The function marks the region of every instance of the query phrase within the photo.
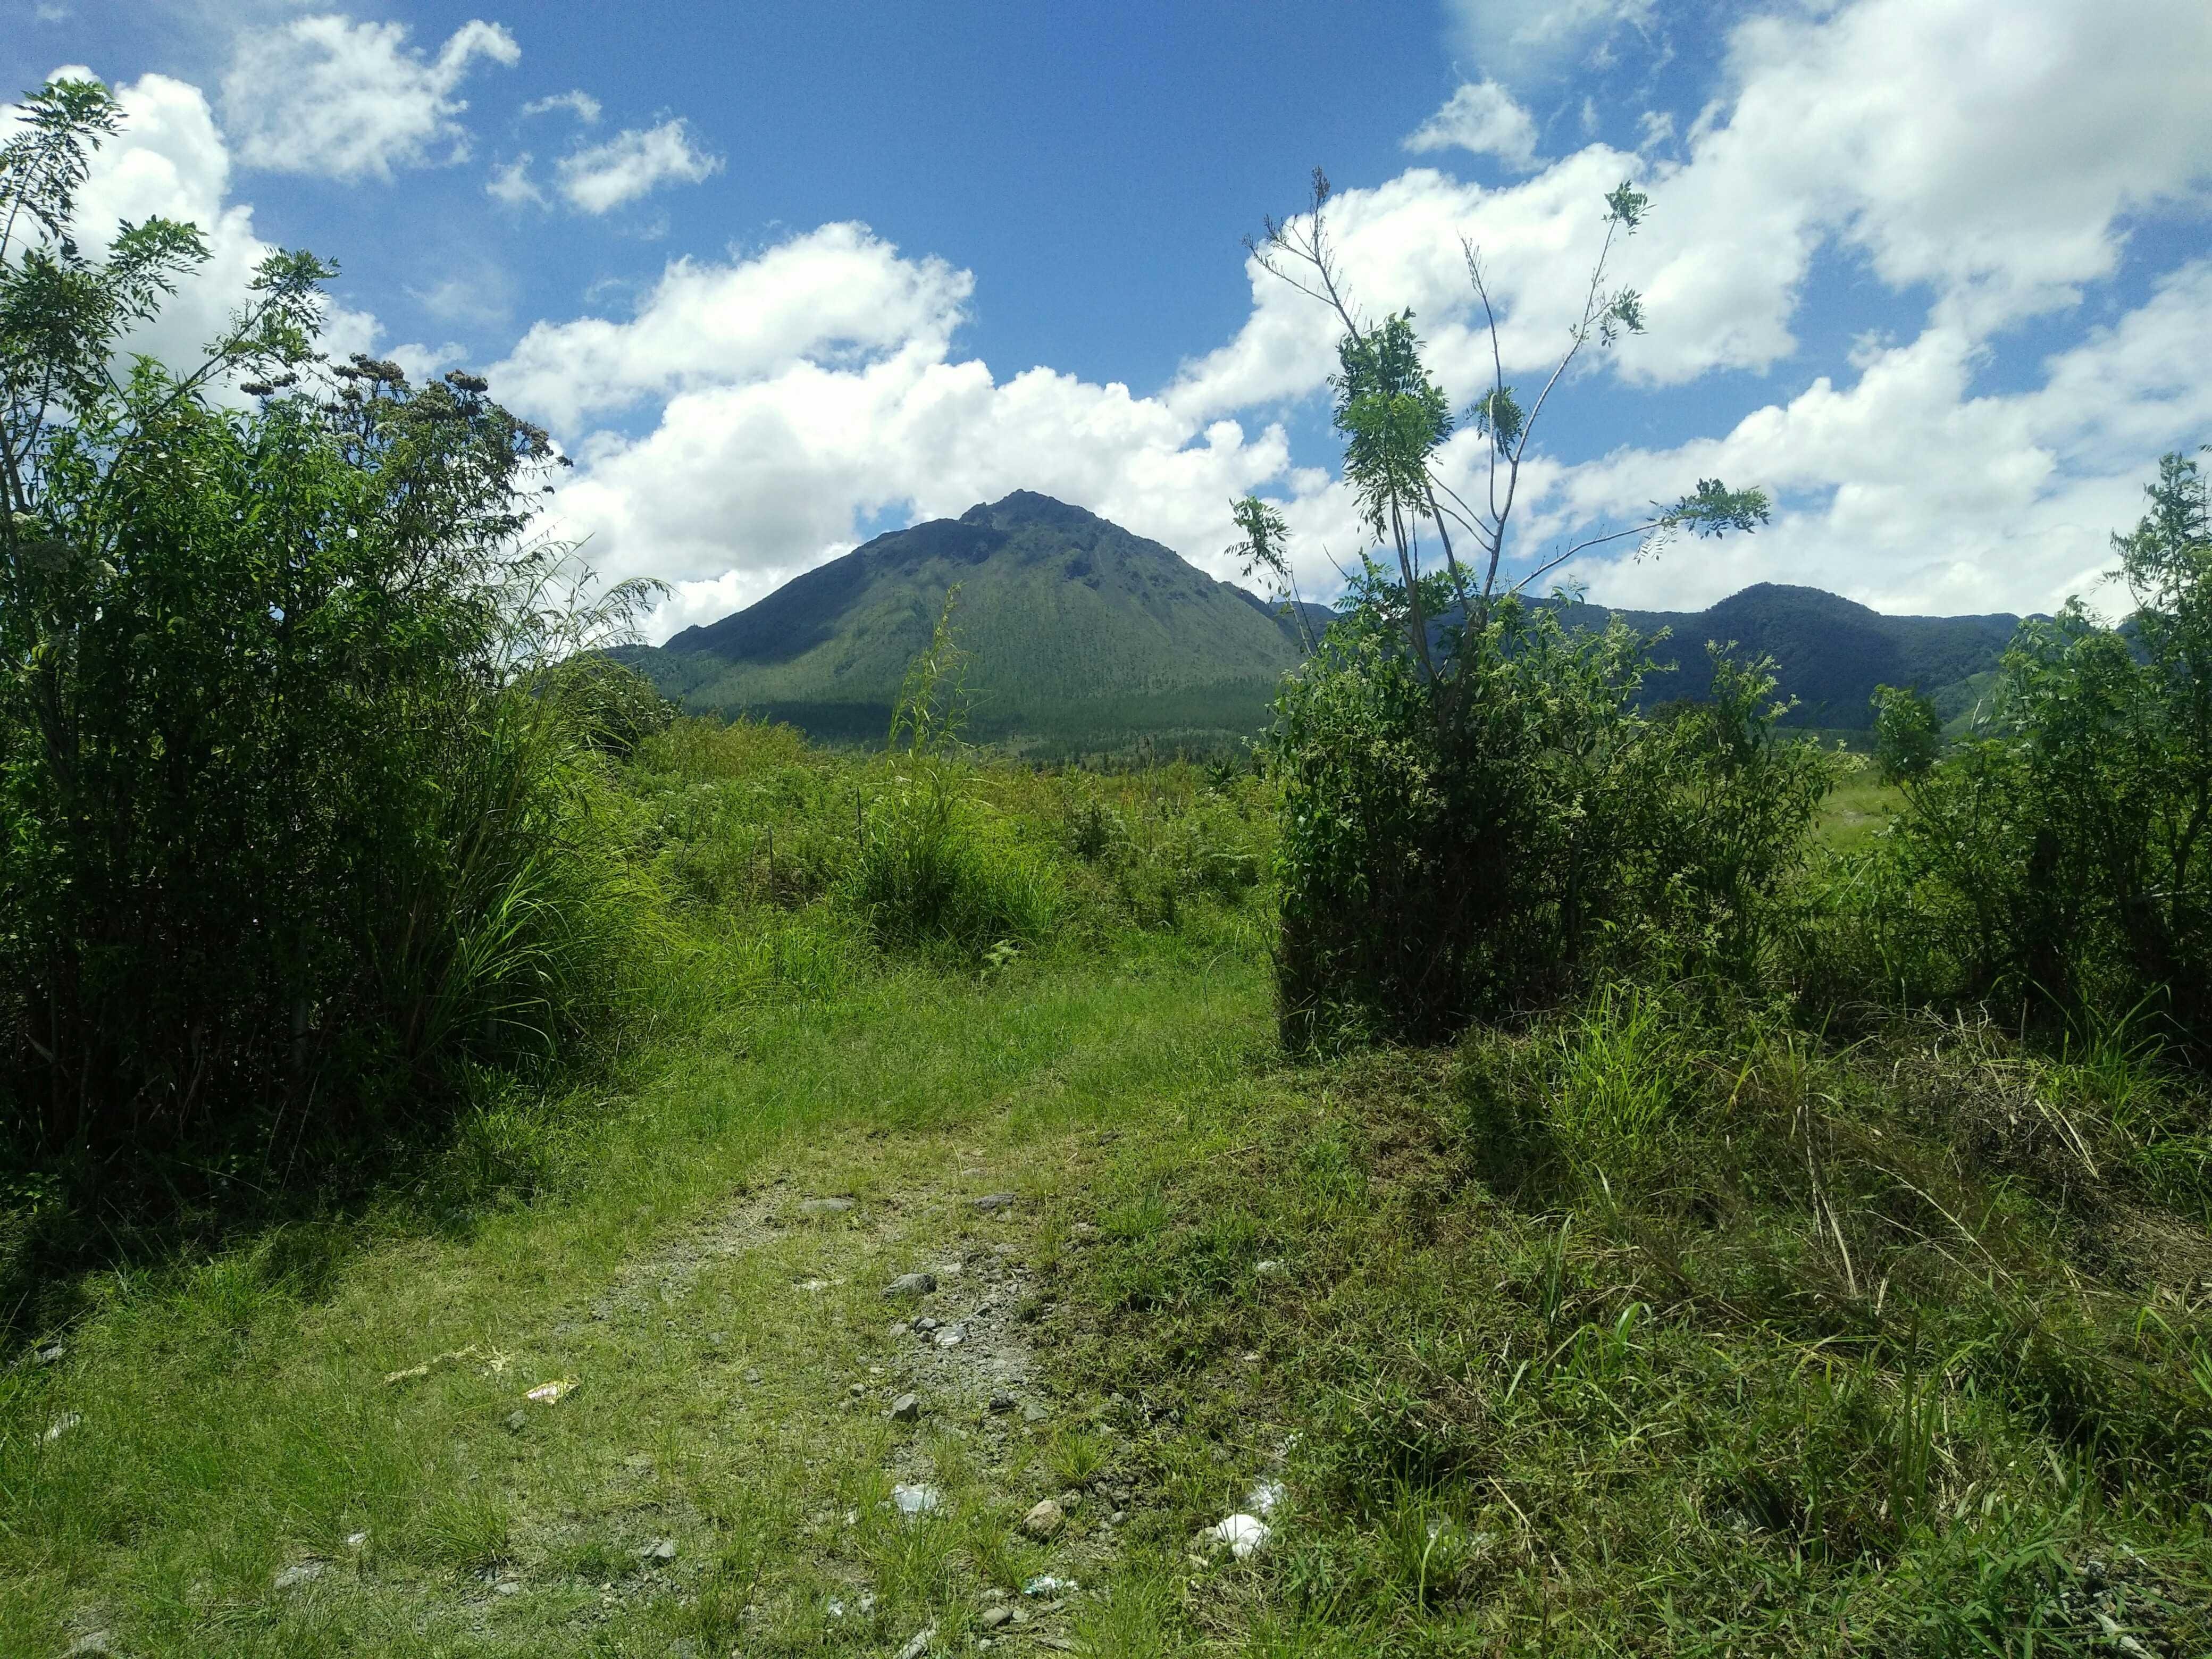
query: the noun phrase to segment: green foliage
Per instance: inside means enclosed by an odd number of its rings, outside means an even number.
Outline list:
[[[1942,746],[1940,724],[1933,701],[1914,689],[1877,685],[1873,701],[1875,712],[1876,762],[1884,782],[1898,784],[1923,778],[1936,762]]]
[[[965,681],[971,658],[955,641],[952,623],[960,590],[957,582],[946,592],[928,644],[908,667],[892,716],[886,747],[896,752],[903,747],[910,760],[939,759],[957,750],[969,714]]]
[[[1815,750],[1774,741],[1771,675],[1716,653],[1716,701],[1667,722],[1646,719],[1634,703],[1648,667],[1644,644],[1623,626],[1589,635],[1508,597],[1456,641],[1451,680],[1429,681],[1400,648],[1380,605],[1332,633],[1331,647],[1284,692],[1274,757],[1283,788],[1279,975],[1285,1035],[1297,1044],[1352,1031],[1426,1042],[1559,993],[1607,963],[1651,963],[1747,976],[1758,964],[1770,897],[1795,861],[1828,775]]]
[[[889,945],[936,945],[978,958],[999,942],[1033,943],[1047,936],[1060,905],[1050,866],[958,793],[956,773],[943,764],[924,763],[876,801],[846,890],[878,937]]]
[[[489,402],[472,376],[418,389],[374,359],[328,368],[309,355],[321,266],[301,256],[271,259],[252,305],[185,376],[141,356],[115,377],[125,334],[204,253],[188,229],[126,232],[105,262],[87,259],[70,236],[71,190],[115,113],[105,94],[82,83],[48,88],[0,157],[0,208],[18,241],[0,245],[0,1125],[13,1153],[131,1182],[174,1176],[162,1159],[191,1152],[195,1185],[316,1167],[299,1152],[426,1108],[466,1067],[536,1064],[573,1051],[617,1017],[629,952],[647,913],[612,841],[602,777],[577,738],[604,737],[605,720],[579,718],[586,678],[550,664],[626,617],[640,589],[580,605],[559,548],[521,540],[553,456],[544,434]],[[204,387],[252,374],[250,413],[211,404]]]
[[[1583,349],[1644,328],[1641,296],[1604,285],[1616,238],[1634,233],[1650,202],[1626,181],[1607,196],[1607,236],[1565,351],[1542,391],[1526,408],[1496,371],[1470,415],[1490,459],[1485,504],[1469,505],[1437,477],[1433,461],[1455,427],[1447,398],[1426,369],[1409,312],[1366,324],[1351,306],[1327,237],[1328,181],[1316,173],[1310,212],[1300,224],[1270,226],[1260,263],[1332,307],[1342,325],[1333,422],[1346,443],[1345,471],[1370,537],[1395,559],[1395,573],[1365,555],[1349,617],[1280,699],[1273,756],[1285,781],[1279,978],[1284,1034],[1295,1045],[1358,1035],[1431,1042],[1577,984],[1602,963],[1654,959],[1747,975],[1760,950],[1763,909],[1798,848],[1826,778],[1820,760],[1774,744],[1771,663],[1741,669],[1717,653],[1713,702],[1692,719],[1652,723],[1635,709],[1649,665],[1628,629],[1568,632],[1553,606],[1524,606],[1520,587],[1597,541],[1748,532],[1767,519],[1766,496],[1709,479],[1643,523],[1553,555],[1515,580],[1503,568],[1520,470],[1549,394]],[[1468,247],[1468,275],[1496,343],[1498,325],[1479,256]],[[1424,532],[1441,551],[1440,566],[1424,568]],[[1473,569],[1455,551],[1454,534],[1473,540]]]
[[[1918,998],[1973,1001],[2095,1024],[2150,1007],[2200,1049],[2212,1029],[2212,541],[2203,478],[2193,459],[2168,455],[2148,493],[2152,508],[2134,532],[2113,538],[2136,611],[2123,631],[2105,629],[2078,603],[2021,628],[1977,730],[1939,762],[1902,775],[1910,811],[1818,917],[1808,971],[1841,986],[1879,963],[1882,985]],[[1931,709],[1896,700],[1883,708],[1885,737],[1906,726],[1923,757],[1933,743]]]
[[[1403,534],[1405,520],[1425,513],[1431,459],[1454,428],[1449,399],[1425,368],[1409,311],[1391,315],[1369,331],[1347,331],[1339,345],[1340,368],[1330,382],[1335,398],[1332,424],[1345,441],[1345,473],[1368,527],[1378,541]]]

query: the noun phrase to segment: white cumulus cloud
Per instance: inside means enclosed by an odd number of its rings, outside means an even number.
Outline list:
[[[557,186],[563,198],[581,211],[599,216],[644,196],[667,184],[700,183],[723,169],[724,161],[695,143],[685,119],[675,118],[647,129],[626,130],[605,143],[584,149],[562,158],[557,166]]]
[[[618,574],[652,573],[678,583],[678,601],[659,619],[661,630],[726,612],[850,545],[856,523],[882,515],[948,516],[1018,488],[1036,489],[1091,507],[1204,562],[1229,540],[1227,505],[1234,496],[1288,471],[1288,443],[1279,427],[1252,435],[1233,420],[1194,421],[1161,401],[1040,368],[1004,380],[951,349],[974,281],[939,259],[909,259],[858,224],[836,224],[728,262],[675,261],[630,317],[537,325],[491,374],[496,396],[564,432],[580,463],[560,510],[600,568]],[[635,435],[592,422],[643,401],[659,404],[649,429]]]
[[[597,124],[602,112],[600,100],[581,89],[574,89],[563,94],[552,95],[526,102],[521,108],[520,114],[526,118],[566,109],[586,125]]]
[[[520,47],[508,30],[495,23],[470,20],[431,57],[409,46],[405,24],[356,21],[342,15],[323,14],[241,34],[222,88],[226,124],[245,164],[273,171],[319,173],[345,180],[391,178],[395,169],[458,162],[469,154],[469,137],[458,118],[468,106],[455,94],[479,59],[509,66],[520,60]]]
[[[1437,112],[1402,142],[1405,149],[1418,155],[1454,149],[1495,156],[1512,166],[1526,167],[1533,163],[1537,136],[1533,117],[1495,80],[1462,84]]]

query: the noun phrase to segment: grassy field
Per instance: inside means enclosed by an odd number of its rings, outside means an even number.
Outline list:
[[[999,769],[959,775],[958,820],[1022,877],[1019,938],[897,945],[851,894],[903,763],[830,759],[773,732],[691,730],[631,769],[635,854],[682,920],[659,1025],[617,1071],[580,1094],[490,1097],[365,1214],[265,1228],[185,1258],[84,1273],[53,1305],[75,1310],[0,1372],[0,1654],[719,1654],[2202,1653],[2212,1650],[2212,1260],[2203,1097],[2124,1042],[2039,1055],[1984,1026],[1898,1018],[1847,1046],[1754,1006],[1625,987],[1443,1051],[1290,1061],[1276,1048],[1267,949],[1267,816],[1255,779],[1175,768],[1106,780]],[[1863,787],[1832,803],[1824,833],[1838,845],[1872,832],[1887,798]],[[1266,1545],[1237,1560],[1203,1535],[1235,1511],[1265,1512]],[[915,1271],[936,1289],[888,1297]]]
[[[1819,842],[1837,852],[1846,853],[1859,849],[1889,824],[1903,806],[1903,795],[1894,786],[1884,784],[1869,773],[1856,776],[1832,790],[1823,804],[1814,831]]]

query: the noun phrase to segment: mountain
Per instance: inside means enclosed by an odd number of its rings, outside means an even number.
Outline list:
[[[1218,748],[1260,731],[1279,677],[1300,659],[1297,624],[1243,589],[1206,575],[1163,544],[1137,537],[1088,511],[1026,490],[994,502],[878,538],[720,621],[682,631],[661,646],[617,653],[691,710],[787,720],[823,740],[880,743],[908,665],[926,646],[947,591],[958,586],[955,637],[971,653],[969,736],[1042,756],[1127,749],[1148,736],[1163,750]],[[1614,610],[1582,601],[1565,606],[1571,624],[1602,629],[1615,614],[1644,634],[1670,630],[1655,658],[1679,666],[1647,681],[1648,704],[1706,693],[1705,641],[1734,641],[1740,654],[1775,658],[1784,693],[1800,700],[1788,723],[1801,726],[1864,730],[1876,684],[1911,685],[1963,708],[1974,701],[1971,681],[1992,671],[2019,622],[2012,616],[1890,617],[1816,588],[1761,583],[1696,613]],[[1318,634],[1332,613],[1308,605],[1305,618]]]
[[[1653,653],[1659,661],[1678,664],[1675,672],[1654,675],[1646,686],[1650,701],[1702,696],[1711,684],[1704,647],[1707,641],[1735,642],[1740,657],[1771,656],[1779,666],[1780,690],[1799,700],[1789,725],[1860,730],[1871,725],[1870,701],[1876,684],[1911,686],[1934,696],[1993,669],[2021,619],[2005,614],[1948,617],[1887,616],[1823,590],[1761,582],[1699,611],[1686,613],[1607,609],[1588,602],[1570,606],[1565,614],[1578,624],[1601,629],[1614,614],[1643,634],[1667,628],[1672,636]]]
[[[876,538],[720,622],[681,631],[659,647],[633,647],[617,653],[690,709],[787,720],[827,740],[881,742],[908,664],[927,644],[947,591],[957,584],[955,638],[974,655],[968,679],[971,738],[1013,742],[1033,752],[1121,748],[1147,735],[1162,746],[1210,747],[1261,729],[1279,678],[1300,659],[1292,623],[1243,589],[1205,574],[1163,544],[1139,538],[1089,512],[1032,492],[1017,491],[1001,501]]]

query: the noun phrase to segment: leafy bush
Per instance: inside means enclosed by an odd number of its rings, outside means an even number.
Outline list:
[[[948,592],[930,643],[909,668],[890,726],[890,746],[905,751],[890,786],[872,804],[846,890],[878,939],[885,944],[945,947],[965,957],[981,957],[1000,945],[1037,940],[1048,933],[1058,907],[1057,883],[1046,862],[962,793],[969,775],[958,759],[966,711],[963,685],[969,655],[954,641],[952,621],[958,598],[957,586]]]
[[[1571,631],[1509,595],[1455,642],[1451,678],[1431,678],[1399,644],[1382,605],[1364,605],[1282,696],[1276,751],[1284,790],[1279,982],[1286,1038],[1303,1044],[1337,1030],[1427,1042],[1455,1036],[1468,1022],[1554,997],[1603,965],[1653,961],[1672,969],[1749,973],[1759,957],[1767,901],[1796,856],[1827,774],[1815,750],[1774,741],[1771,676],[1716,654],[1715,701],[1667,722],[1644,719],[1634,702],[1648,666],[1644,644],[1620,623],[1602,635]]]
[[[412,1109],[462,1066],[534,1062],[566,1052],[613,1016],[645,909],[610,828],[599,765],[579,740],[577,680],[548,666],[641,597],[622,588],[595,611],[558,589],[562,550],[524,539],[541,479],[556,461],[544,433],[502,410],[468,374],[416,389],[388,362],[327,366],[312,353],[324,266],[301,255],[272,256],[249,309],[190,375],[140,359],[119,385],[106,368],[168,287],[203,256],[197,232],[158,220],[125,231],[97,263],[70,239],[73,190],[117,113],[104,88],[82,82],[49,85],[0,156],[0,201],[15,240],[0,241],[0,441],[6,450],[0,585],[0,1132],[21,1155],[142,1176],[185,1146],[198,1168],[288,1167],[301,1145]],[[243,411],[206,395],[222,379],[250,377]]]
[[[1909,805],[1897,830],[1823,902],[1808,954],[1808,975],[1829,989],[1989,1004],[2095,1025],[2154,1009],[2200,1051],[2212,1036],[2212,514],[2197,462],[2169,454],[2148,492],[2152,509],[2133,533],[2114,538],[2135,612],[2120,631],[2104,628],[2076,601],[2053,617],[2024,623],[2005,659],[1981,730],[1938,763],[1920,757],[1893,764]],[[1896,697],[1882,708],[1884,741],[1893,749],[1926,726],[1925,712]]]
[[[1642,296],[1607,284],[1609,260],[1644,218],[1650,199],[1626,181],[1605,197],[1604,240],[1560,359],[1534,401],[1522,404],[1493,349],[1492,380],[1467,413],[1490,480],[1480,506],[1459,495],[1435,463],[1455,425],[1449,398],[1427,370],[1409,311],[1367,320],[1352,302],[1326,229],[1329,185],[1317,171],[1309,212],[1252,246],[1259,264],[1332,308],[1341,325],[1332,424],[1345,441],[1345,477],[1372,545],[1395,571],[1366,556],[1352,606],[1278,704],[1277,762],[1285,779],[1279,991],[1284,1036],[1299,1047],[1334,1034],[1437,1042],[1476,1019],[1557,994],[1595,964],[1659,948],[1685,966],[1745,970],[1760,947],[1759,912],[1800,842],[1826,780],[1817,757],[1773,744],[1771,674],[1717,660],[1713,708],[1675,723],[1650,723],[1634,707],[1648,665],[1642,643],[1618,623],[1601,635],[1567,633],[1550,611],[1533,615],[1519,594],[1534,580],[1598,543],[1751,531],[1769,516],[1765,495],[1710,479],[1640,523],[1544,556],[1513,580],[1506,574],[1511,515],[1529,445],[1552,392],[1582,354],[1644,328]],[[1249,497],[1236,511],[1247,538],[1231,554],[1294,593],[1285,526],[1264,502]],[[1477,248],[1468,244],[1468,273],[1496,348],[1501,323]],[[1441,556],[1425,569],[1424,531]]]

